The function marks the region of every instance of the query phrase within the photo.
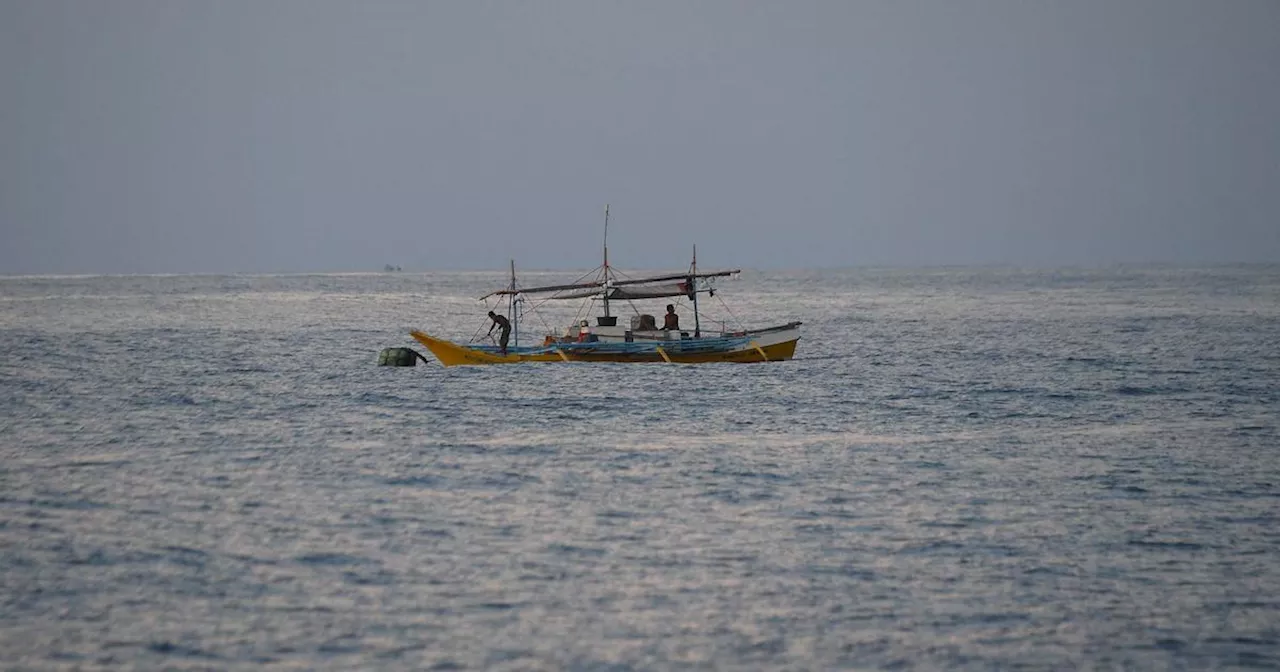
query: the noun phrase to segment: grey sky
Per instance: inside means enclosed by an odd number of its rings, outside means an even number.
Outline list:
[[[603,204],[612,204],[610,256],[624,268],[679,268],[696,242],[704,265],[766,267],[1003,263],[1032,265],[1280,260],[1280,3],[1273,0],[908,0],[812,2],[398,2],[303,0],[0,0],[0,273],[375,270],[387,262],[410,268],[502,268],[510,256],[525,268],[583,268],[598,261]]]

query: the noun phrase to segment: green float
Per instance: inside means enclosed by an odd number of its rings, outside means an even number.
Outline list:
[[[422,355],[412,348],[402,347],[384,348],[380,353],[378,363],[379,366],[396,366],[401,367],[406,366],[410,367],[415,366],[418,359],[422,359],[425,363],[427,361]]]

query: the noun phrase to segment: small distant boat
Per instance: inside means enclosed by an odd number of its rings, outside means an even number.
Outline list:
[[[609,265],[607,243],[608,209],[606,205],[604,263],[575,283],[522,288],[516,282],[514,260],[508,286],[481,297],[484,302],[496,298],[506,305],[506,316],[512,326],[513,340],[504,355],[499,346],[480,343],[458,344],[414,329],[410,335],[429,350],[444,366],[540,362],[663,362],[671,363],[758,362],[790,360],[795,354],[801,321],[763,328],[703,330],[700,319],[699,295],[716,297],[715,279],[738,275],[739,270],[700,272],[697,268],[696,245],[688,272],[640,278],[623,277]],[[557,334],[546,334],[539,344],[520,346],[520,325],[529,309],[526,296],[549,300],[582,299],[600,301],[603,314],[595,317],[595,325],[584,319]],[[610,309],[621,301],[635,306],[637,302],[685,297],[692,305],[694,328],[659,329],[653,315],[636,309],[626,325]]]

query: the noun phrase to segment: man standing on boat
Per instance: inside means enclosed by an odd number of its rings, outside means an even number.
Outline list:
[[[505,317],[497,314],[493,311],[489,311],[488,316],[493,322],[488,332],[491,337],[494,328],[501,327],[499,342],[502,356],[506,356],[510,333],[512,328],[509,320]]]
[[[679,331],[679,319],[672,304],[668,304],[666,307],[666,313],[664,317],[664,325],[662,329],[665,331]]]

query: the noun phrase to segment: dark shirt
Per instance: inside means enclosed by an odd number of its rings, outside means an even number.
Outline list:
[[[679,319],[676,313],[673,312],[664,314],[664,323],[663,330],[679,330]]]
[[[503,332],[507,332],[511,330],[511,326],[510,322],[506,317],[499,315],[495,315],[491,317],[497,327],[501,328]],[[490,330],[492,332],[492,326]]]

